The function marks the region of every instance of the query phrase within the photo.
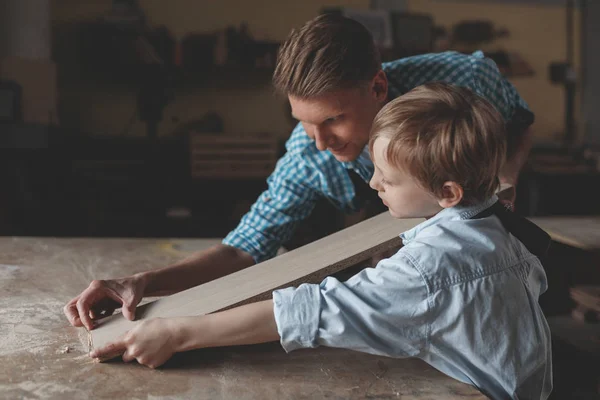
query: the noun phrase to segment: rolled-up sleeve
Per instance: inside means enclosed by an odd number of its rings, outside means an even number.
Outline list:
[[[383,260],[374,268],[367,268],[344,283],[332,277],[326,278],[320,285],[304,284],[296,288],[287,288],[273,292],[274,312],[282,347],[288,352],[301,348],[309,348],[324,346],[350,349],[368,353],[396,357],[406,357],[417,356],[427,346],[430,318],[427,287],[418,270],[405,258],[398,254],[391,258]]]
[[[274,257],[282,244],[290,238],[299,223],[310,215],[315,206],[319,193],[314,187],[319,181],[318,172],[306,165],[299,156],[287,153],[278,162],[275,170],[268,179],[268,188],[261,194],[248,213],[244,215],[237,227],[225,237],[223,243],[240,249],[250,254],[254,259],[258,263]]]

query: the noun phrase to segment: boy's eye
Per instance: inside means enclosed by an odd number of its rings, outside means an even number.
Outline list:
[[[381,184],[384,185],[388,185],[389,183],[390,182],[382,178],[381,180]]]

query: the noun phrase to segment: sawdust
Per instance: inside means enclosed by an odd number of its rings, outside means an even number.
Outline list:
[[[6,356],[19,353],[26,353],[37,355],[45,353],[65,354],[75,351],[83,351],[86,347],[77,342],[73,343],[75,337],[71,329],[63,329],[69,325],[62,311],[64,304],[64,300],[55,298],[53,294],[47,293],[48,287],[53,287],[48,279],[40,279],[39,274],[35,274],[34,269],[28,266],[5,263],[0,265],[0,302],[2,306],[0,310],[0,356]],[[33,293],[29,291],[20,291],[12,282],[24,280],[35,288]]]
[[[66,354],[70,352],[71,351],[71,347],[70,346],[66,346],[56,351],[56,354]]]
[[[3,306],[0,310],[0,347],[0,357],[20,352],[25,352],[37,354],[69,345],[72,337],[66,332],[59,334],[52,329],[65,324],[62,314],[56,311],[62,309],[62,302],[51,299],[38,299],[30,297],[18,296],[17,297],[3,298]]]
[[[54,382],[41,382],[25,381],[20,383],[11,385],[0,385],[0,392],[8,391],[17,388],[29,394],[36,396],[36,398],[54,398],[58,395],[67,395],[76,391],[71,386]]]
[[[19,273],[20,267],[18,266],[12,265],[8,265],[0,264],[0,280],[3,280],[14,279],[18,271]]]

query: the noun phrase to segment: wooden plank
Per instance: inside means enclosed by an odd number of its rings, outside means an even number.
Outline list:
[[[575,216],[571,217],[563,216],[553,216],[551,217],[533,217],[529,219],[549,234],[553,240],[578,248],[595,251],[600,250],[600,217],[594,216]]]
[[[97,327],[90,332],[90,348],[101,348],[123,335],[142,319],[165,317],[198,316],[230,308],[244,304],[271,298],[273,289],[299,285],[304,282],[320,282],[324,277],[364,261],[378,253],[401,245],[400,233],[410,229],[424,220],[420,218],[401,220],[395,219],[386,212],[277,257],[224,277],[138,307],[136,313],[137,321],[130,321],[118,314],[98,321]],[[120,355],[114,354],[104,360]]]

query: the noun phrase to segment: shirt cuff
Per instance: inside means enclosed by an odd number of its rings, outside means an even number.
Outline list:
[[[273,241],[269,242],[259,231],[242,222],[236,229],[232,231],[222,240],[222,244],[228,245],[239,249],[251,255],[257,264],[272,258],[277,254],[279,243]]]
[[[282,347],[287,352],[302,348],[311,348],[318,347],[317,338],[320,316],[320,290],[319,285],[311,284],[304,284],[296,288],[289,288],[273,291],[274,314]]]

